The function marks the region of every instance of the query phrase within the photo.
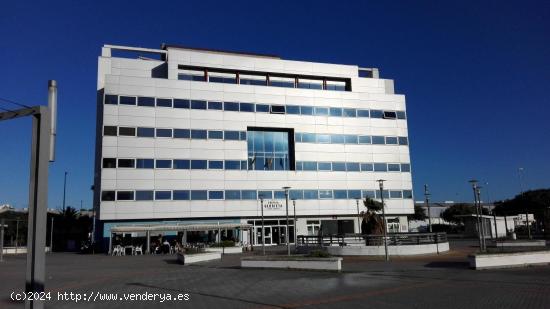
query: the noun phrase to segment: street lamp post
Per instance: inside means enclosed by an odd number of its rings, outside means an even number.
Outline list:
[[[260,198],[261,204],[261,220],[262,224],[261,231],[262,251],[262,254],[265,255],[265,234],[264,227],[264,210],[263,197],[261,194]]]
[[[383,236],[384,240],[385,256],[385,261],[389,261],[388,251],[387,242],[387,233],[385,209],[384,200],[384,196],[383,192],[384,188],[383,183],[386,180],[380,179],[376,181],[379,183],[381,200],[382,205],[383,223]]]
[[[431,211],[429,202],[429,198],[430,194],[428,190],[428,185],[426,184],[425,183],[424,188],[425,202],[428,212],[428,218],[429,228],[429,232],[432,233],[432,228],[431,215]]]
[[[359,203],[359,199],[356,199],[356,204],[358,217],[357,218],[358,226],[357,224],[358,228],[358,233],[361,234],[361,229],[360,212]]]
[[[531,239],[531,235],[529,221],[529,217],[527,203],[525,202],[524,195],[523,180],[522,173],[524,170],[525,169],[521,167],[519,168],[518,169],[518,175],[520,186],[520,190],[522,198],[522,202],[525,203],[526,226],[527,228],[528,238]]]
[[[494,223],[495,235],[494,237],[495,241],[495,243],[498,238],[498,230],[497,219],[495,210],[495,206],[493,203],[493,207],[492,211]],[[489,182],[485,182],[485,188],[486,190],[488,203],[492,203],[492,202],[488,185],[489,185]]]
[[[487,250],[486,249],[486,238],[485,236],[487,235],[485,221],[484,223],[483,212],[482,213],[483,208],[481,203],[481,199],[480,192],[482,187],[481,186],[477,186],[476,190],[478,203],[479,207],[479,211],[481,224],[481,229],[483,237],[482,236],[483,251]]]
[[[474,206],[476,210],[476,214],[478,226],[478,239],[479,243],[480,251],[483,251],[482,237],[481,230],[481,224],[479,210],[477,200],[477,185],[478,181],[474,179],[473,179],[468,182],[472,184],[472,186],[474,197]]]
[[[292,187],[286,186],[285,187],[281,188],[285,190],[286,210],[286,227],[285,238],[287,245],[287,255],[290,256],[290,251],[289,232],[289,218],[288,209],[289,193],[289,189]]]
[[[297,223],[296,206],[296,199],[294,199],[292,200],[293,204],[294,222],[294,239],[295,249],[297,245]]]

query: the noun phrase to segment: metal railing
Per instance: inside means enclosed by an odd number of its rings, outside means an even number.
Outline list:
[[[298,236],[298,246],[377,246],[384,245],[384,236],[382,235],[345,234],[340,234],[338,235],[324,235],[320,236],[310,235],[307,236],[303,235]],[[447,237],[446,233],[391,233],[387,235],[387,244],[391,246],[406,245],[433,244],[447,242]]]

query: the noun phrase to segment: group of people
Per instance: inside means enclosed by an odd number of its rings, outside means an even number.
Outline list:
[[[177,240],[173,240],[171,245],[170,242],[165,238],[163,241],[163,237],[159,234],[159,238],[151,243],[150,249],[152,254],[171,254],[177,252],[181,249],[181,245]]]

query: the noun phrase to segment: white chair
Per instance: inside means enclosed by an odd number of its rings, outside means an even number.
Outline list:
[[[143,256],[142,245],[138,246],[136,246],[135,249],[135,255],[138,255],[138,252],[141,256],[142,254]]]

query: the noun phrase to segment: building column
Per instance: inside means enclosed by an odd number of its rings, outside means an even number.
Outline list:
[[[146,231],[146,253],[150,254],[150,231]]]
[[[185,246],[187,243],[187,230],[185,230],[183,231],[182,242],[182,246]]]
[[[109,249],[108,254],[112,254],[112,234],[113,234],[110,230],[109,235]]]

